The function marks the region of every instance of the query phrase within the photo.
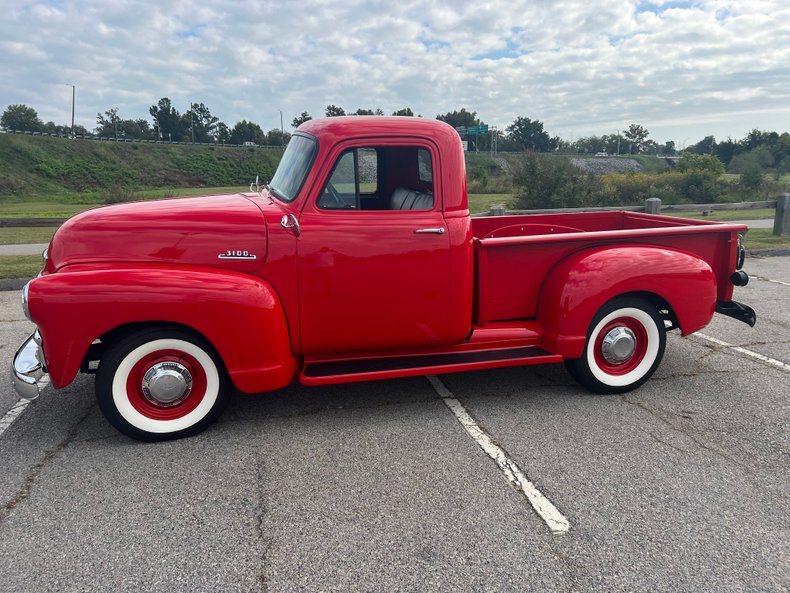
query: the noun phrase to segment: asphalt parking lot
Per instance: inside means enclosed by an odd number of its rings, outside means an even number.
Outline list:
[[[441,383],[569,523],[567,533],[554,532],[465,430],[428,379],[417,378],[316,388],[295,385],[273,394],[237,395],[217,425],[198,436],[173,442],[144,445],[117,434],[94,404],[92,378],[82,376],[68,389],[47,393],[25,409],[0,437],[0,591],[481,591],[790,591],[790,437],[790,257],[747,260],[751,284],[736,290],[736,299],[755,307],[759,320],[755,329],[720,315],[699,335],[682,338],[672,333],[658,374],[639,390],[622,396],[593,396],[579,388],[559,365],[444,375]],[[19,291],[0,292],[0,358],[8,362],[31,328],[18,305]],[[7,379],[0,388],[0,418],[17,402]]]

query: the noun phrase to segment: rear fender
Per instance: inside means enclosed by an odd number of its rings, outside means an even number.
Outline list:
[[[692,333],[706,326],[712,318],[716,305],[716,278],[710,266],[697,256],[674,249],[639,245],[602,247],[576,253],[559,262],[549,273],[540,293],[538,308],[538,318],[543,329],[542,343],[545,348],[566,358],[579,358],[582,354],[589,324],[596,312],[608,301],[618,296],[631,293],[646,293],[654,295],[667,303],[674,314],[683,335]]]
[[[213,345],[222,359],[237,389],[249,393],[277,389],[290,383],[297,372],[298,362],[291,349],[285,314],[275,291],[269,284],[257,277],[237,272],[185,266],[143,265],[124,268],[80,265],[63,268],[59,272],[39,277],[30,283],[28,294],[30,315],[40,330],[52,385],[59,388],[72,382],[91,343],[107,333],[126,325],[167,323],[183,325],[201,334]]]

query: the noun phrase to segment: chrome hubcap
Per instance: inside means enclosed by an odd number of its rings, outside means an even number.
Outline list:
[[[626,327],[618,327],[608,332],[603,340],[602,347],[603,356],[608,363],[613,364],[618,364],[626,361],[633,356],[636,348],[636,337],[634,333]]]
[[[186,367],[176,362],[161,362],[154,365],[145,373],[142,383],[142,393],[152,403],[159,406],[173,406],[183,401],[191,391],[193,382],[192,376]]]

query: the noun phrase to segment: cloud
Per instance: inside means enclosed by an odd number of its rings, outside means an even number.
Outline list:
[[[118,106],[122,118],[148,117],[148,107],[166,95],[183,112],[191,101],[204,103],[229,126],[242,119],[257,121],[266,129],[279,126],[279,109],[288,121],[303,110],[319,116],[328,103],[350,110],[381,107],[387,113],[406,106],[428,117],[464,107],[503,129],[519,115],[542,120],[550,132],[566,137],[613,132],[637,121],[649,129],[654,139],[692,142],[706,135],[741,137],[752,127],[782,131],[790,129],[790,46],[786,22],[790,22],[790,7],[785,0],[570,0],[560,3],[543,0],[438,3],[427,0],[331,2],[327,0],[297,2],[240,0],[209,7],[194,1],[100,0],[12,1],[0,26],[0,107],[21,102],[36,108],[43,120],[69,121],[72,83],[77,87],[77,122],[92,129],[96,113]]]

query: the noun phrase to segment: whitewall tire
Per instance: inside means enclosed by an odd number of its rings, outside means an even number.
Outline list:
[[[199,432],[216,420],[227,402],[232,387],[224,366],[212,347],[200,337],[185,330],[160,328],[137,331],[110,345],[102,359],[96,376],[96,395],[100,408],[107,419],[120,431],[134,438],[151,441],[182,437]]]
[[[632,390],[643,384],[655,371],[662,359],[666,342],[666,330],[657,308],[648,300],[636,297],[618,297],[605,305],[597,312],[590,324],[582,357],[564,361],[570,373],[581,384],[596,393],[620,393]]]

